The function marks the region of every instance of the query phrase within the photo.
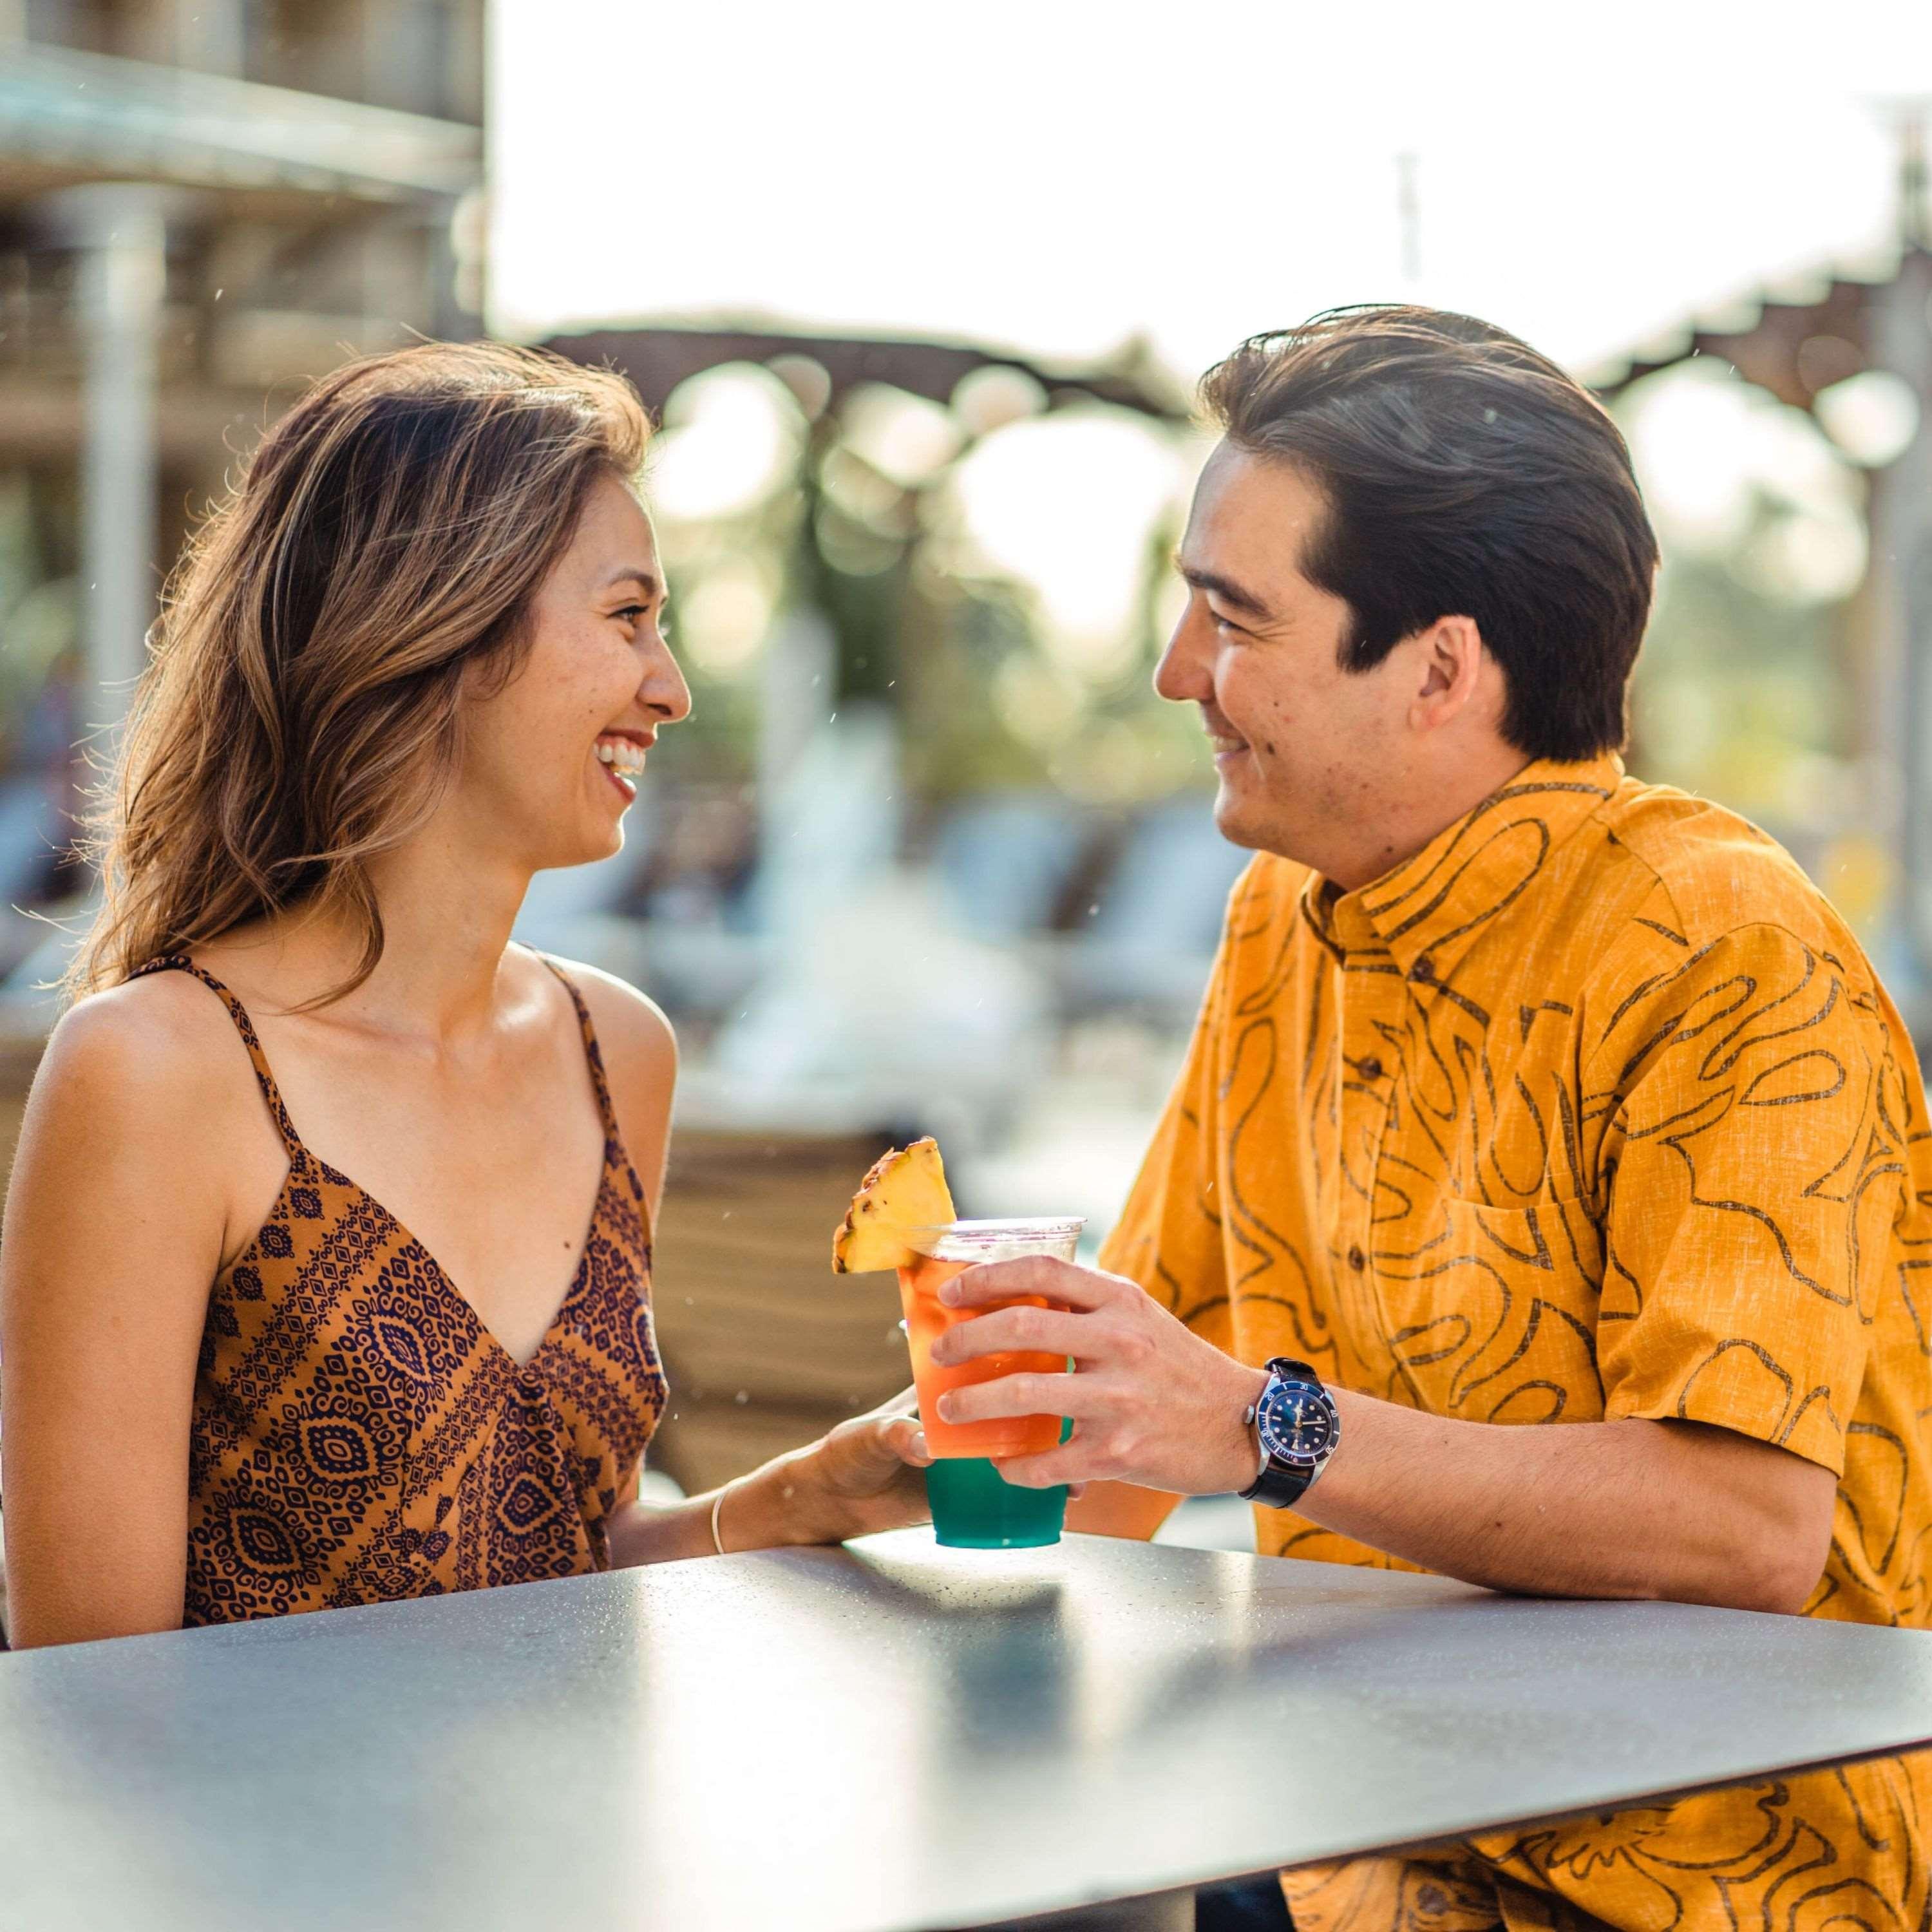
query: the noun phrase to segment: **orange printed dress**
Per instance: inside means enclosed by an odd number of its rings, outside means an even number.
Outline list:
[[[197,1370],[191,1428],[185,1625],[194,1626],[576,1574],[608,1566],[605,1519],[635,1488],[644,1452],[667,1398],[648,1299],[650,1251],[645,1191],[623,1148],[590,1017],[574,985],[553,965],[576,1007],[605,1136],[602,1180],[581,1262],[544,1340],[527,1364],[509,1356],[419,1242],[364,1190],[310,1152],[296,1132],[247,1012],[234,994],[185,957],[168,956],[140,970],[188,971],[223,998],[240,1033],[287,1152],[290,1170],[268,1220],[212,1287]]]
[[[1807,1614],[1922,1628],[1932,1609],[1932,1153],[1922,1083],[1905,1030],[1852,936],[1788,856],[1750,826],[1691,796],[1634,782],[1610,758],[1583,765],[1537,764],[1382,880],[1347,893],[1278,857],[1258,857],[1236,888],[1190,1054],[1102,1264],[1133,1277],[1198,1331],[1253,1365],[1278,1354],[1307,1359],[1340,1386],[1432,1414],[1514,1427],[1674,1418],[1735,1430],[1830,1469],[1839,1484],[1829,1556]],[[1918,1931],[1931,1922],[1932,1754],[1916,1754],[1394,1856],[1359,1859],[1284,1875],[1298,1932],[1422,1932],[1607,1924],[1637,1932],[1808,1932],[1828,1926]],[[1392,1559],[1285,1511],[1256,1516],[1263,1552],[1390,1567]]]

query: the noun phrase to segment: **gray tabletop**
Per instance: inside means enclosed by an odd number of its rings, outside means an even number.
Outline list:
[[[562,1928],[864,1932],[980,1923],[1584,1808],[1932,1740],[1932,1635],[1678,1606],[1518,1601],[1432,1579],[1077,1538],[1038,1552],[949,1553],[912,1532],[835,1550],[763,1553],[284,1621],[0,1657],[0,1926],[138,1932]]]

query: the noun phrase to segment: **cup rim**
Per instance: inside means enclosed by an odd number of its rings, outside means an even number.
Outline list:
[[[913,1226],[905,1231],[908,1243],[916,1252],[932,1256],[943,1243],[970,1250],[1032,1244],[1046,1246],[1076,1241],[1087,1222],[1084,1216],[961,1219],[948,1222]]]

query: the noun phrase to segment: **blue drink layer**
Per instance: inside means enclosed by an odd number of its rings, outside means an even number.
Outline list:
[[[934,1462],[926,1472],[936,1541],[944,1546],[971,1549],[1037,1547],[1058,1543],[1061,1535],[1068,1491],[1064,1485],[1045,1489],[1023,1488],[1006,1483],[990,1459],[950,1458]]]

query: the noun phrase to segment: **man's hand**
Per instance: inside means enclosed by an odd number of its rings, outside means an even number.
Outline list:
[[[1440,1417],[1334,1387],[1342,1444],[1296,1508],[1305,1520],[1447,1576],[1502,1590],[1561,1596],[1660,1598],[1762,1610],[1798,1611],[1817,1584],[1831,1534],[1836,1485],[1833,1472],[1776,1447],[1718,1427],[1634,1418],[1526,1427]],[[1072,1357],[1076,1374],[1013,1375],[952,1391],[941,1406],[948,1421],[1053,1412],[1075,1418],[1074,1436],[1052,1452],[1001,1463],[1006,1479],[1028,1486],[1110,1478],[1187,1495],[1245,1488],[1257,1474],[1258,1449],[1242,1416],[1267,1379],[1195,1336],[1130,1281],[1057,1262],[1031,1259],[975,1267],[942,1287],[942,1299],[968,1310],[1032,1295],[1060,1306],[1004,1308],[959,1324],[934,1342],[934,1360],[950,1364],[1018,1349]]]
[[[1055,1306],[1000,1308],[948,1330],[933,1343],[932,1360],[949,1366],[998,1352],[1036,1351],[1072,1358],[1076,1374],[1016,1374],[955,1390],[941,1400],[941,1419],[956,1424],[1038,1413],[1071,1416],[1076,1424],[1072,1438],[1049,1453],[1000,1462],[1006,1480],[1024,1487],[1113,1478],[1184,1494],[1214,1494],[1247,1487],[1258,1472],[1258,1450],[1244,1415],[1267,1379],[1192,1334],[1130,1280],[1054,1260],[1030,1258],[972,1267],[940,1287],[941,1300],[968,1310],[1036,1296]]]

